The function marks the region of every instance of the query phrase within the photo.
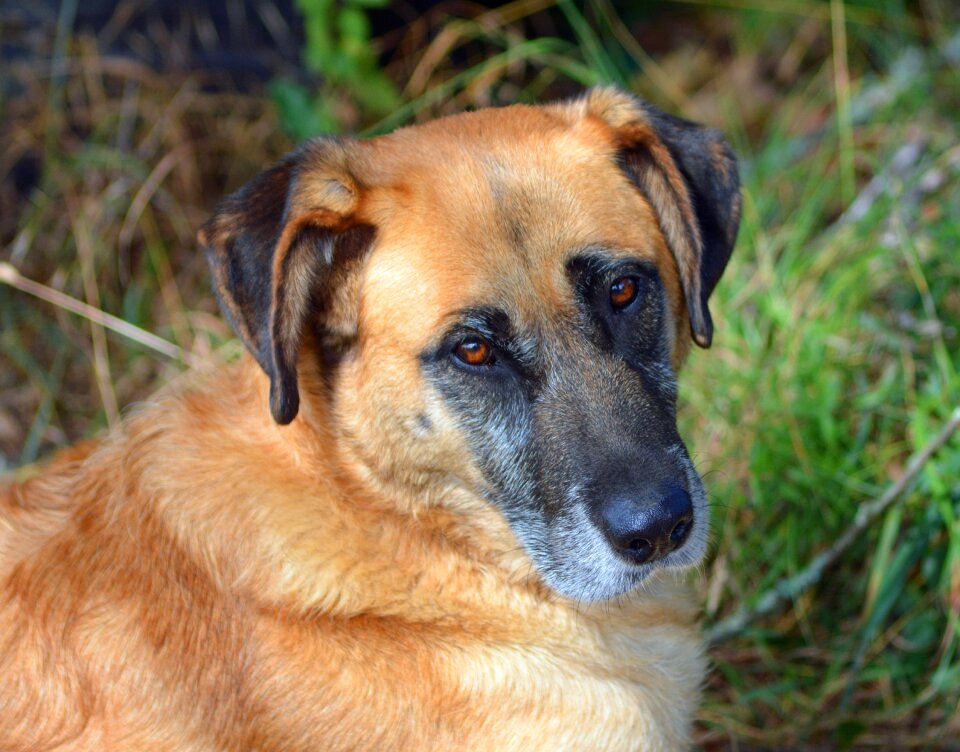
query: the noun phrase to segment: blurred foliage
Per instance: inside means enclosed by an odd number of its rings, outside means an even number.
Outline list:
[[[725,130],[740,156],[746,206],[737,251],[711,302],[717,329],[713,350],[693,353],[681,380],[682,428],[712,494],[714,534],[711,560],[699,580],[708,624],[750,602],[780,578],[796,572],[846,530],[862,502],[876,497],[938,429],[960,397],[960,124],[960,8],[947,0],[698,0],[646,3],[556,0],[518,0],[492,9],[456,2],[433,3],[397,24],[402,5],[302,0],[305,74],[279,76],[267,93],[217,89],[193,71],[157,73],[141,63],[100,54],[101,39],[83,35],[40,43],[37,55],[57,64],[13,63],[1,93],[0,203],[0,256],[29,276],[166,337],[197,356],[238,351],[218,315],[192,235],[216,200],[291,147],[294,138],[324,132],[378,132],[463,109],[570,95],[593,83],[614,82],[669,110]],[[715,664],[699,723],[704,748],[955,748],[960,735],[960,443],[956,438],[926,466],[918,485],[787,611],[768,618],[711,652]],[[18,466],[110,423],[104,389],[124,406],[181,368],[134,343],[108,335],[103,361],[88,323],[0,285],[0,462]]]
[[[302,139],[318,133],[337,133],[341,129],[336,107],[338,94],[351,98],[368,114],[382,116],[399,106],[401,101],[397,88],[381,69],[377,58],[371,46],[370,25],[366,9],[388,6],[390,0],[297,0],[297,6],[303,15],[305,32],[304,63],[309,72],[322,75],[322,86],[319,93],[311,93],[304,85],[285,79],[274,80],[271,90],[280,112],[281,125],[295,138]]]

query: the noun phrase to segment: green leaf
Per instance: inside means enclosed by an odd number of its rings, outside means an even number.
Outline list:
[[[274,102],[278,109],[281,125],[285,131],[298,141],[324,133],[338,133],[342,129],[322,98],[313,98],[305,87],[289,80],[279,79],[271,83],[269,89]]]

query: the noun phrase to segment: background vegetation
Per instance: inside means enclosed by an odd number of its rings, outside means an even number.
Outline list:
[[[783,577],[796,574],[848,530],[861,508],[904,473],[908,461],[941,429],[960,400],[960,17],[950,0],[770,0],[691,0],[637,4],[598,0],[517,0],[492,10],[467,2],[393,3],[366,0],[233,3],[229,13],[211,3],[89,7],[67,0],[59,5],[7,3],[0,12],[0,108],[0,383],[0,468],[22,473],[37,457],[116,422],[119,411],[195,360],[238,352],[208,290],[206,269],[193,235],[216,201],[302,138],[320,130],[371,133],[469,107],[567,95],[595,82],[616,82],[665,108],[726,130],[743,160],[745,211],[737,252],[715,297],[715,347],[693,355],[682,379],[683,428],[713,496],[715,534],[711,560],[700,577],[707,626],[751,605]],[[915,484],[870,524],[808,590],[718,642],[698,732],[703,748],[957,748],[960,744],[960,443],[955,437],[924,465]],[[111,330],[124,322],[137,328],[120,337]],[[86,318],[69,311],[86,302]]]

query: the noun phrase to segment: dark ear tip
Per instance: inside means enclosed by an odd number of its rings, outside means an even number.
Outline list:
[[[695,343],[700,347],[704,349],[710,348],[713,336],[713,322],[708,308],[704,304],[694,313],[690,317],[690,322],[692,337]]]
[[[272,416],[277,424],[284,425],[291,423],[298,413],[299,407],[299,394],[296,385],[291,388],[285,388],[275,380],[272,380],[270,390],[270,407]]]
[[[217,235],[217,216],[215,213],[201,225],[197,232],[197,240],[201,247],[208,251],[214,245]]]

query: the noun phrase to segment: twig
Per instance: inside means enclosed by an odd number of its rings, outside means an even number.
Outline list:
[[[6,262],[0,262],[0,282],[85,318],[166,356],[183,362],[192,367],[197,367],[203,364],[203,360],[160,337],[101,310],[54,289],[24,277],[19,272],[14,266]]]
[[[874,175],[855,199],[829,229],[835,229],[858,222],[867,215],[877,199],[889,190],[893,179],[905,179],[925,154],[926,142],[924,138],[914,138],[901,145],[885,168]]]
[[[932,456],[941,449],[960,427],[960,407],[956,407],[940,433],[923,447],[908,463],[902,476],[892,483],[879,498],[861,504],[852,524],[835,543],[815,557],[802,571],[791,577],[781,579],[774,587],[764,593],[751,608],[745,608],[716,624],[706,632],[706,639],[711,644],[717,644],[737,635],[753,622],[776,611],[787,602],[795,599],[803,592],[818,582],[826,569],[834,563],[872,522],[889,508],[909,487]]]

